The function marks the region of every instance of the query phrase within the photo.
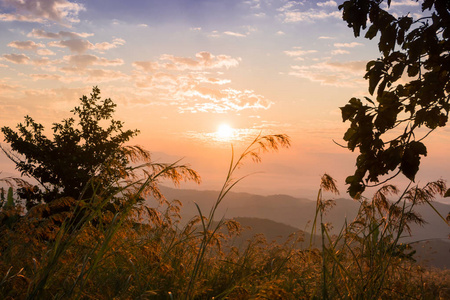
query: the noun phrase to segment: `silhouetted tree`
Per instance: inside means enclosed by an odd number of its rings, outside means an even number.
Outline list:
[[[41,202],[49,203],[63,197],[70,197],[74,199],[87,198],[91,197],[94,193],[98,194],[108,192],[115,193],[114,183],[127,178],[133,178],[135,169],[129,164],[142,159],[148,168],[147,175],[164,170],[164,176],[177,183],[180,179],[188,179],[199,180],[198,175],[192,170],[185,166],[150,163],[150,153],[138,146],[125,146],[124,144],[138,134],[139,130],[123,130],[123,122],[113,119],[114,110],[116,106],[110,98],[101,101],[99,88],[94,87],[89,97],[83,96],[80,100],[82,104],[71,111],[75,116],[53,124],[53,139],[49,139],[44,133],[44,126],[35,122],[30,116],[25,116],[25,122],[17,125],[17,132],[7,126],[1,129],[4,135],[4,140],[10,144],[12,151],[1,148],[16,165],[16,169],[23,175],[34,178],[40,184],[32,188],[23,188],[18,191],[20,197],[26,199],[26,205],[28,209]],[[153,192],[158,193],[155,182],[150,188],[154,187]]]
[[[391,0],[349,0],[338,7],[343,13],[343,20],[352,28],[356,38],[369,25],[364,37],[370,39],[379,38],[378,48],[382,55],[380,59],[368,62],[365,78],[369,81],[369,91],[375,98],[362,100],[355,98],[350,99],[349,103],[341,108],[343,121],[350,121],[350,126],[344,136],[348,148],[353,151],[358,148],[360,153],[356,161],[356,170],[354,175],[347,177],[346,182],[349,186],[348,191],[352,197],[363,191],[371,183],[379,184],[379,177],[394,172],[393,177],[401,173],[413,181],[419,169],[421,156],[427,156],[427,149],[423,140],[430,132],[447,124],[449,111],[450,73],[450,1],[442,0],[427,0],[419,1],[421,6],[420,18],[414,18],[412,14],[397,16],[389,12]],[[399,83],[400,78],[405,83]],[[425,129],[419,132],[419,128]]]

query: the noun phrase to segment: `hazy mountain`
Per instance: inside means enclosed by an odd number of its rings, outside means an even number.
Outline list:
[[[267,219],[246,217],[237,217],[233,219],[240,223],[242,227],[242,232],[236,242],[240,244],[249,240],[258,234],[263,234],[269,243],[273,241],[282,244],[289,240],[290,244],[297,240],[300,242],[296,245],[303,248],[308,246],[310,242],[310,234],[302,231],[295,227]]]
[[[297,198],[285,195],[279,195],[263,196],[246,193],[238,193],[230,192],[220,204],[216,212],[216,218],[222,218],[249,217],[267,219],[283,223],[308,232],[311,230],[310,223],[314,220],[316,202],[305,198]],[[161,189],[168,200],[178,199],[182,204],[181,214],[185,217],[191,217],[198,214],[194,201],[199,206],[203,214],[207,216],[218,195],[218,191],[205,191],[178,189],[163,187]],[[413,241],[436,238],[447,239],[449,232],[449,227],[436,213],[429,205],[416,206],[415,211],[421,215],[428,223],[424,226],[412,225],[412,238],[405,233],[404,237],[405,241]],[[325,216],[325,221],[332,224],[335,232],[339,231],[344,224],[345,220],[350,223],[356,215],[359,207],[359,203],[350,199],[339,198],[335,200],[336,204]],[[450,205],[434,202],[433,206],[444,218],[450,210]]]
[[[316,202],[305,198],[297,198],[285,195],[279,195],[263,196],[246,193],[240,193],[230,192],[220,204],[216,212],[216,220],[224,217],[228,219],[235,218],[245,227],[249,225],[252,229],[244,233],[241,239],[245,240],[257,233],[264,233],[269,241],[273,240],[284,242],[289,234],[303,230],[307,236],[304,241],[309,241],[309,235],[311,231],[311,224],[315,215]],[[405,233],[400,242],[417,242],[413,245],[417,252],[418,260],[429,265],[442,267],[443,266],[450,267],[446,261],[450,261],[450,243],[448,239],[449,227],[436,213],[429,205],[416,206],[415,211],[421,215],[427,222],[424,226],[412,225],[412,237]],[[162,192],[169,201],[175,199],[181,201],[182,205],[181,212],[183,219],[187,219],[198,214],[194,201],[201,210],[203,215],[208,215],[211,208],[216,201],[219,191],[205,191],[177,189],[166,187],[161,187]],[[353,220],[357,213],[359,206],[358,202],[350,199],[340,198],[335,200],[336,204],[325,216],[325,221],[332,224],[334,233],[338,232],[344,224],[346,219],[349,224]],[[433,206],[444,218],[450,210],[450,205],[434,202]],[[426,242],[418,242],[426,239]]]
[[[450,269],[450,239],[430,239],[432,240],[427,240],[416,243],[411,244],[416,253],[414,257],[418,262],[424,265],[429,266],[440,268],[445,268]]]

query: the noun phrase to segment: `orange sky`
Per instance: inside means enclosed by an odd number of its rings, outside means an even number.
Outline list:
[[[341,192],[345,192],[344,178],[353,172],[355,155],[333,143],[341,143],[346,126],[341,120],[339,107],[344,105],[353,96],[367,96],[367,82],[363,79],[366,61],[379,57],[375,41],[354,38],[352,32],[341,19],[337,6],[341,1],[230,0],[188,1],[145,1],[93,0],[89,1],[47,0],[8,1],[0,1],[0,126],[15,126],[27,114],[46,126],[70,116],[69,111],[78,104],[78,98],[89,93],[95,84],[101,89],[103,97],[111,97],[117,105],[116,118],[125,121],[125,128],[140,129],[142,133],[131,142],[141,144],[154,153],[154,159],[170,162],[182,158],[201,174],[203,180],[202,189],[219,189],[225,176],[231,153],[231,143],[239,150],[258,134],[286,133],[292,138],[292,147],[277,154],[263,156],[263,164],[255,165],[249,161],[241,170],[242,174],[260,172],[243,181],[236,190],[265,194],[287,194],[311,197],[317,189],[321,175],[326,171],[338,180]],[[427,139],[429,154],[424,160],[418,177],[421,182],[449,177],[448,156],[450,148],[448,129],[441,129]],[[392,1],[392,10],[398,14],[408,12],[416,13],[420,11],[415,1]],[[227,124],[235,130],[229,140],[219,140],[216,131],[221,124]],[[4,177],[13,173],[14,166],[2,155],[0,165]]]

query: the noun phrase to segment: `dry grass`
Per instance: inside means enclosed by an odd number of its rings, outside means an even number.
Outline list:
[[[450,271],[425,269],[415,264],[406,245],[398,244],[398,238],[411,222],[420,222],[413,209],[419,203],[431,203],[433,195],[445,190],[442,181],[421,188],[408,189],[401,195],[392,187],[384,187],[371,199],[359,198],[360,210],[357,218],[342,229],[340,235],[330,236],[321,216],[332,208],[333,201],[325,198],[325,193],[337,193],[333,178],[325,174],[322,179],[317,199],[316,217],[313,228],[320,233],[321,247],[300,250],[294,236],[284,244],[269,243],[261,236],[256,236],[240,248],[234,247],[231,241],[240,231],[240,225],[233,221],[212,222],[216,210],[228,192],[242,178],[234,178],[234,172],[248,157],[260,161],[260,151],[274,150],[290,145],[287,136],[258,137],[241,156],[232,159],[225,184],[209,214],[199,210],[199,215],[180,227],[180,202],[167,203],[165,212],[139,205],[138,199],[148,186],[154,192],[159,176],[180,176],[173,169],[176,165],[159,166],[143,181],[137,185],[129,184],[117,193],[124,198],[119,212],[103,211],[111,199],[98,194],[83,202],[72,203],[73,199],[62,199],[52,202],[52,207],[41,205],[25,215],[19,206],[3,208],[0,212],[0,298],[5,299],[318,299],[437,299],[449,294]],[[73,210],[62,215],[57,213],[48,215],[48,211],[57,211],[57,205],[73,205]],[[388,197],[399,197],[397,202],[388,201]],[[14,216],[18,218],[15,222],[6,222]]]

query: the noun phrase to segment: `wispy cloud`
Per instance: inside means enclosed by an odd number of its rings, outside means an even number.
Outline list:
[[[2,55],[2,59],[12,63],[17,64],[28,65],[28,64],[36,66],[43,66],[56,63],[60,61],[57,60],[53,61],[49,59],[46,57],[41,57],[43,58],[38,57],[32,58],[22,53],[23,54],[17,54],[13,53],[11,54],[6,54]]]
[[[41,48],[45,47],[45,45],[40,43],[36,43],[33,41],[14,41],[9,43],[8,42],[8,46],[14,48],[22,50],[26,50],[35,51]]]
[[[55,74],[30,74],[29,76],[34,80],[54,80],[59,81],[64,78],[63,77],[63,76]]]
[[[124,40],[119,38],[115,38],[112,42],[104,42],[92,44],[91,42],[85,39],[76,38],[72,39],[57,41],[52,41],[47,44],[52,47],[67,48],[72,52],[81,54],[89,50],[94,50],[99,52],[103,52],[107,50],[126,44]]]
[[[302,56],[304,56],[308,54],[317,53],[317,50],[302,50],[301,47],[294,47],[294,50],[292,50],[284,51],[285,54],[291,57],[295,57],[298,58]]]
[[[15,48],[20,50],[31,51],[43,56],[46,55],[54,55],[56,54],[52,51],[48,49],[46,49],[44,44],[40,43],[36,43],[33,41],[13,41],[8,44],[9,47]]]
[[[68,26],[72,23],[79,22],[78,15],[79,12],[85,10],[85,7],[81,4],[72,2],[65,0],[2,0],[2,6],[13,10],[13,13],[8,13],[0,14],[0,20],[5,21],[19,21],[43,23],[46,21],[51,21]]]
[[[24,54],[17,54],[11,53],[13,54],[4,54],[3,57],[6,60],[15,64],[25,64],[30,61],[30,57]]]
[[[329,11],[325,8],[331,7],[334,1],[320,2],[316,4],[322,8],[316,9],[312,8],[304,11],[303,3],[301,2],[290,1],[281,7],[277,9],[280,13],[281,17],[285,23],[308,22],[313,22],[324,19],[329,18],[340,18],[341,16],[340,12],[333,10]]]
[[[78,39],[73,39],[58,41],[53,41],[48,43],[48,46],[53,47],[66,48],[70,49],[71,52],[79,53],[83,53],[87,51],[88,49],[92,49],[94,46],[93,44],[86,40],[77,38]]]
[[[400,6],[419,6],[420,4],[419,2],[411,0],[395,0],[391,1],[391,7]]]
[[[177,106],[180,112],[213,112],[218,113],[230,111],[239,111],[249,109],[267,109],[271,106],[272,102],[263,96],[256,93],[252,90],[238,90],[228,86],[232,83],[229,79],[211,75],[209,72],[216,69],[227,69],[238,66],[241,58],[235,58],[225,55],[214,55],[208,52],[200,52],[195,55],[195,58],[183,57],[165,54],[155,61],[137,61],[132,64],[136,69],[134,76],[135,83],[138,88],[145,89],[152,92],[154,96],[160,99],[165,99],[173,105]]]
[[[361,43],[356,42],[353,42],[349,43],[334,43],[334,46],[338,48],[353,48],[359,46],[363,46],[363,44]]]
[[[121,59],[115,59],[111,60],[93,55],[88,54],[85,54],[81,55],[76,55],[64,56],[64,62],[65,60],[68,64],[73,65],[79,68],[85,68],[88,66],[96,65],[103,66],[114,66],[123,65],[124,61]]]
[[[333,55],[337,55],[350,54],[350,52],[346,50],[340,49],[334,49],[336,50],[332,50],[331,53]]]
[[[289,75],[310,80],[314,82],[319,82],[324,85],[329,85],[343,87],[353,87],[363,82],[362,77],[364,76],[366,61],[350,61],[348,62],[323,62],[307,66],[291,66],[292,70]]]
[[[319,2],[318,1],[317,6],[322,7],[337,7],[337,3],[335,1],[331,0],[329,1],[323,2]]]
[[[81,38],[85,38],[95,35],[92,33],[81,33],[65,31],[59,31],[58,33],[48,32],[41,29],[34,29],[29,33],[26,35],[29,37],[41,38],[52,39],[62,39],[67,38],[72,39]]]
[[[224,34],[226,35],[238,37],[246,37],[246,35],[244,34],[239,33],[230,31],[225,31]]]
[[[144,71],[149,72],[166,69],[167,70],[176,70],[180,71],[187,70],[201,70],[221,68],[226,68],[235,67],[239,64],[240,58],[235,58],[225,55],[219,55],[215,56],[208,52],[200,52],[195,55],[195,59],[184,57],[180,57],[168,54],[161,55],[158,61],[137,61],[133,63],[134,66]]]
[[[230,88],[220,90],[210,89],[198,86],[182,95],[185,100],[191,98],[191,105],[181,106],[179,108],[181,112],[190,112],[194,113],[201,112],[205,112],[222,113],[230,111],[240,111],[248,109],[267,109],[271,106],[272,102],[268,100],[263,96],[257,94],[251,90],[245,90],[243,91]],[[198,99],[208,100],[205,102],[199,102]],[[198,101],[195,101],[196,97]]]

